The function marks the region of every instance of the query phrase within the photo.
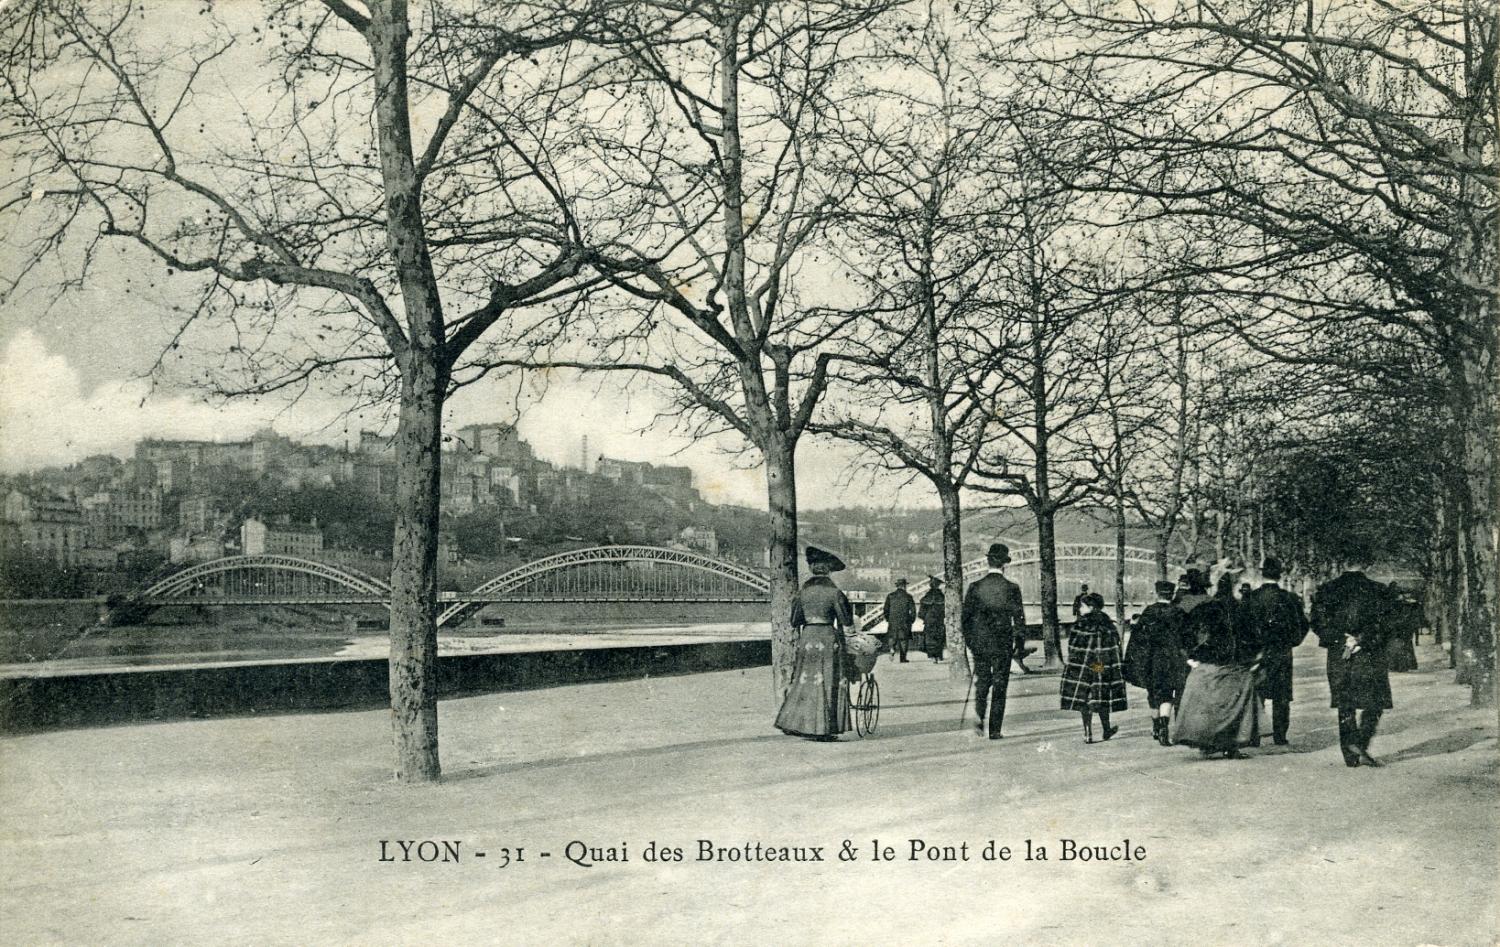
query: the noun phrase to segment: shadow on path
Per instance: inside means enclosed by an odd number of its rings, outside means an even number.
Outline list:
[[[1462,751],[1483,742],[1492,742],[1495,738],[1487,733],[1485,728],[1478,728],[1447,734],[1402,749],[1383,758],[1382,762],[1395,763]]]

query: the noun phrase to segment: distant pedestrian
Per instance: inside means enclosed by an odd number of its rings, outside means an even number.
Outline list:
[[[1252,626],[1247,633],[1259,639],[1263,653],[1258,698],[1272,703],[1273,739],[1276,745],[1287,745],[1293,689],[1293,650],[1306,638],[1309,628],[1300,597],[1278,586],[1283,571],[1280,560],[1268,556],[1260,566],[1264,582],[1259,588],[1243,596],[1238,617]]]
[[[809,545],[805,553],[812,576],[805,582],[794,600],[790,623],[798,633],[791,683],[774,724],[786,733],[828,741],[836,740],[838,734],[850,728],[849,694],[845,682],[847,658],[842,637],[854,629],[852,608],[848,599],[828,575],[846,568],[837,556]]]
[[[975,730],[993,740],[1001,738],[1016,626],[1024,626],[1025,617],[1020,588],[1004,576],[1004,566],[1012,560],[1007,545],[994,542],[987,551],[988,574],[968,586],[963,598],[961,618],[964,641],[973,655],[976,721]],[[990,712],[986,731],[986,709]]]
[[[1080,591],[1073,601],[1072,606],[1072,612],[1073,620],[1077,622],[1086,609],[1086,601],[1090,593],[1088,583],[1083,583],[1080,587]]]
[[[931,575],[929,588],[920,601],[918,615],[923,624],[923,640],[924,648],[930,660],[936,663],[943,661],[946,640],[945,615],[945,596],[942,579]]]
[[[1238,598],[1243,602],[1249,594],[1250,595],[1253,589],[1250,583],[1244,581],[1238,588]]]
[[[1198,747],[1205,758],[1222,752],[1226,758],[1242,758],[1241,747],[1252,745],[1259,736],[1260,718],[1256,684],[1260,646],[1258,640],[1248,635],[1251,626],[1237,619],[1232,573],[1222,574],[1212,599],[1195,607],[1187,616],[1187,633],[1198,642],[1189,656],[1190,671],[1176,712],[1173,717],[1169,737],[1173,743]]]
[[[887,629],[887,642],[891,648],[893,660],[898,654],[901,663],[908,663],[908,649],[911,637],[913,624],[916,617],[916,604],[907,590],[908,580],[900,577],[895,583],[896,587],[884,600],[883,615]]]
[[[1387,649],[1389,671],[1398,672],[1407,672],[1419,669],[1415,648],[1415,639],[1425,621],[1424,609],[1418,600],[1393,581],[1388,586],[1395,601],[1391,614],[1391,634]]]
[[[1079,711],[1087,744],[1094,743],[1092,721],[1095,714],[1099,717],[1103,742],[1111,739],[1119,729],[1110,723],[1111,712],[1127,710],[1127,704],[1119,635],[1114,623],[1104,611],[1103,596],[1091,592],[1083,603],[1086,610],[1071,630],[1066,661],[1060,686],[1061,709]]]
[[[1169,729],[1173,706],[1180,697],[1189,671],[1187,659],[1196,642],[1188,631],[1186,614],[1172,602],[1177,586],[1168,580],[1155,583],[1157,601],[1145,609],[1133,623],[1126,658],[1126,668],[1130,681],[1146,690],[1151,711],[1153,736],[1162,746],[1170,746]]]
[[[1345,764],[1350,767],[1380,765],[1368,752],[1383,712],[1393,707],[1386,649],[1389,637],[1390,612],[1395,603],[1389,589],[1366,577],[1362,570],[1348,571],[1318,588],[1313,599],[1311,623],[1320,645],[1327,649],[1327,669],[1331,706],[1337,710],[1340,746]]]

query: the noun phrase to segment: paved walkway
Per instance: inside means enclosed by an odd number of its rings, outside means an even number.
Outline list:
[[[886,705],[875,737],[824,745],[774,732],[765,669],[558,688],[451,700],[441,707],[445,782],[425,788],[390,783],[386,714],[361,712],[176,722],[0,738],[0,927],[8,944],[1090,944],[1490,945],[1496,941],[1497,752],[1493,711],[1473,711],[1431,651],[1421,672],[1393,676],[1396,701],[1374,750],[1389,766],[1348,771],[1341,763],[1316,648],[1300,651],[1292,747],[1260,750],[1246,761],[1202,761],[1192,750],[1154,745],[1138,690],[1115,741],[1085,747],[1076,717],[1056,711],[1056,676],[1014,677],[1004,741],[978,740],[958,724],[963,694],[928,662],[878,665]],[[380,861],[401,852],[398,839],[457,842],[458,862]],[[745,862],[757,843],[777,856],[820,845],[825,862]],[[1120,856],[1131,861],[1063,861],[1068,842]],[[648,861],[650,843],[682,851],[683,862]],[[985,860],[987,842],[1010,849],[1009,860]],[[1047,848],[1048,860],[1025,860],[1027,842]],[[699,862],[701,839],[726,860]],[[892,860],[873,861],[875,839]],[[837,857],[848,839],[856,860]]]

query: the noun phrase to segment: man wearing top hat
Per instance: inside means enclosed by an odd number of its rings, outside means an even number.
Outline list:
[[[916,604],[907,590],[908,580],[904,578],[898,578],[895,583],[896,587],[884,600],[883,615],[887,629],[886,642],[890,646],[893,660],[898,654],[901,663],[908,663],[908,651],[913,625],[916,615]]]
[[[964,642],[973,654],[976,721],[975,732],[986,733],[986,709],[989,711],[987,734],[990,739],[1001,739],[1009,675],[1016,633],[1025,626],[1025,615],[1019,586],[1004,577],[1004,566],[1011,561],[1008,547],[1002,543],[993,543],[986,553],[988,573],[969,586],[964,595],[961,614]]]
[[[918,615],[923,624],[923,645],[929,659],[935,663],[943,661],[946,640],[946,609],[945,594],[942,588],[943,580],[937,576],[930,576],[929,588],[920,601],[918,608]]]
[[[1305,640],[1309,627],[1300,597],[1278,586],[1283,569],[1278,559],[1268,556],[1261,565],[1262,585],[1244,596],[1235,620],[1245,622],[1251,630],[1251,637],[1260,641],[1263,647],[1262,678],[1257,688],[1259,700],[1271,700],[1273,739],[1276,745],[1287,745],[1293,687],[1293,649]]]

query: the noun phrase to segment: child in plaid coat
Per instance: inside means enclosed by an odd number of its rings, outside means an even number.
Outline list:
[[[1084,601],[1087,611],[1074,624],[1069,640],[1067,657],[1060,688],[1062,709],[1079,711],[1082,718],[1086,742],[1093,743],[1092,717],[1097,712],[1101,724],[1103,740],[1109,740],[1119,729],[1110,725],[1110,712],[1127,710],[1127,704],[1119,635],[1114,623],[1103,611],[1103,597],[1091,592]]]

